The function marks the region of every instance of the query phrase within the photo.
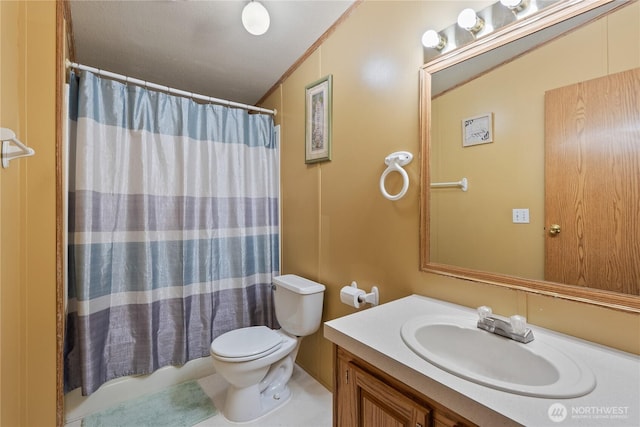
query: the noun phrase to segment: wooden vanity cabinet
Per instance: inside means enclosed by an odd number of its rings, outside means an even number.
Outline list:
[[[334,427],[465,427],[475,425],[450,411],[366,362],[337,346],[334,346],[335,358],[334,395]]]

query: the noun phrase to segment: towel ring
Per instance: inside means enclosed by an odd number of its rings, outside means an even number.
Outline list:
[[[385,162],[388,166],[382,174],[380,180],[380,190],[383,196],[389,200],[395,201],[401,199],[407,192],[409,185],[409,178],[407,172],[401,167],[406,165],[412,161],[413,156],[410,152],[404,151],[396,152],[389,155],[385,158]],[[386,191],[385,184],[386,177],[392,172],[399,172],[403,180],[403,186],[399,193],[391,195]]]

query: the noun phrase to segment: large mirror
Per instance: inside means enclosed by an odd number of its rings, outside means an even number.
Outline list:
[[[638,89],[640,85],[640,5],[637,1],[603,0],[578,2],[561,1],[527,21],[518,22],[490,36],[434,58],[421,69],[421,127],[422,149],[421,252],[422,270],[496,284],[640,313],[640,134]],[[464,178],[468,184],[466,190],[455,184]],[[594,140],[599,145],[584,145],[585,140]],[[612,147],[618,147],[620,151],[611,155]],[[578,145],[569,149],[569,141]]]

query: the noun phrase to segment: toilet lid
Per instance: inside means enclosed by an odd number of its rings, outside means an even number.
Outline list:
[[[251,357],[258,358],[270,354],[279,348],[282,342],[282,337],[276,332],[265,326],[254,326],[233,330],[225,333],[213,340],[211,347],[212,352],[219,356],[226,358],[242,358],[246,360]]]

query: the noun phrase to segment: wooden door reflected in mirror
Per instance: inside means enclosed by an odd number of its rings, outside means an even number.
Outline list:
[[[547,232],[545,236],[545,280],[580,286],[586,286],[633,295],[640,295],[640,214],[639,210],[640,182],[640,68],[630,70],[552,90],[545,94],[545,221]],[[560,229],[554,233],[550,228],[551,224],[557,224]]]

